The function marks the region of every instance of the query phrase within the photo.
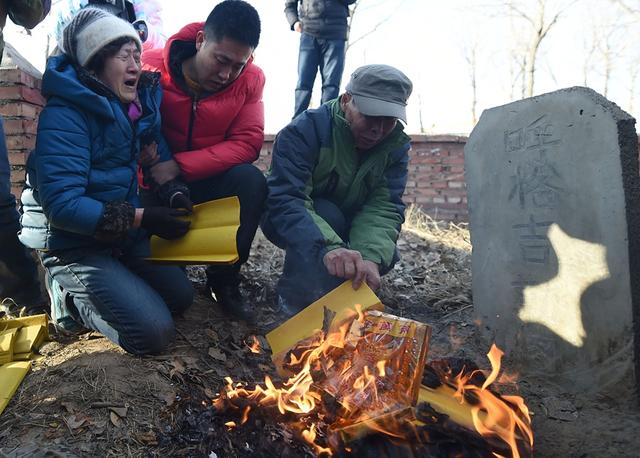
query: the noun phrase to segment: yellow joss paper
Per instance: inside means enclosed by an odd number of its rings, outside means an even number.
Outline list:
[[[31,366],[31,361],[14,361],[0,366],[0,416],[8,404],[11,398],[15,393],[22,380],[23,380]]]
[[[272,351],[272,357],[277,369],[281,371],[281,363],[287,352],[301,340],[311,337],[322,328],[325,315],[324,311],[325,307],[336,313],[333,323],[340,323],[356,314],[356,305],[361,306],[361,311],[368,310],[383,310],[384,306],[372,290],[364,282],[357,291],[353,289],[351,280],[345,282],[310,305],[281,325],[266,335],[268,341]]]
[[[207,202],[194,206],[193,213],[185,218],[192,222],[190,228],[185,236],[175,240],[166,240],[155,236],[151,236],[151,256],[149,260],[165,263],[194,264],[232,264],[239,259],[237,249],[236,236],[240,223],[240,206],[238,197],[234,196]]]

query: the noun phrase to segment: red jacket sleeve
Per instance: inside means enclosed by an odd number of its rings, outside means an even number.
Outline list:
[[[144,50],[141,57],[142,63],[142,70],[144,71],[161,72],[163,69],[163,48],[156,48],[154,49]]]
[[[248,86],[248,93],[244,103],[227,131],[225,140],[212,146],[201,149],[174,153],[174,159],[180,166],[183,179],[187,181],[196,181],[220,174],[239,164],[254,162],[258,157],[264,141],[264,107],[262,98],[265,81],[264,75],[260,69],[252,76],[256,79]]]

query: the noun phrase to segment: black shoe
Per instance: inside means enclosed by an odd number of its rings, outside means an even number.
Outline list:
[[[16,284],[7,292],[0,292],[0,301],[13,315],[28,315],[49,314],[50,310],[49,303],[46,297],[42,294],[39,281],[36,280],[35,282],[22,284]]]
[[[213,285],[210,283],[208,287],[209,292],[213,300],[223,308],[228,313],[250,324],[255,324],[256,320],[254,312],[244,298],[237,283]]]

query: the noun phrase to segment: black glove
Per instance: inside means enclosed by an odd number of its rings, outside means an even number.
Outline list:
[[[170,207],[175,208],[186,209],[190,214],[193,210],[193,204],[188,196],[181,192],[176,192],[171,196],[170,201]]]
[[[178,217],[188,215],[189,211],[185,209],[175,209],[164,207],[145,207],[142,215],[141,226],[149,232],[162,238],[171,240],[179,238],[183,236],[188,232],[191,222],[178,219]]]

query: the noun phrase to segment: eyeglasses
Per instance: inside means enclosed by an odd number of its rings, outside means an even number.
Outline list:
[[[124,62],[128,62],[131,58],[133,61],[139,68],[141,65],[141,56],[139,52],[133,53],[129,52],[125,53],[122,53],[122,52],[115,55],[116,58]]]

